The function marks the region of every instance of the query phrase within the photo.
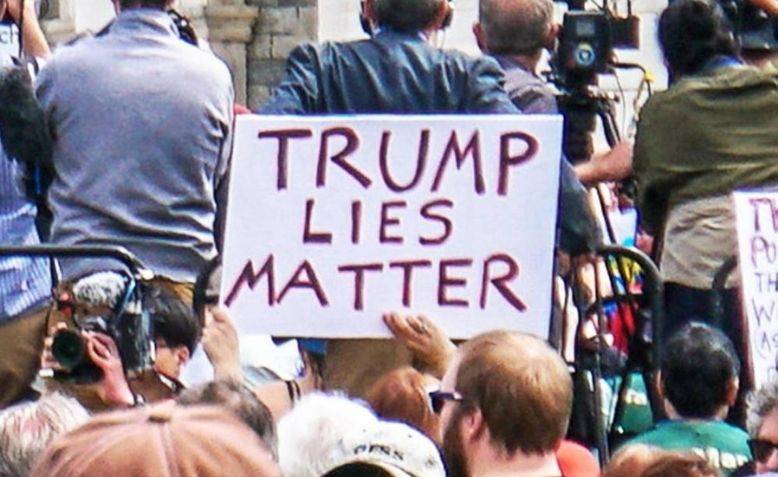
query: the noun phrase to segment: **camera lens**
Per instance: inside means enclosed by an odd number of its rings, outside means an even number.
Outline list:
[[[52,345],[52,355],[66,371],[70,372],[84,362],[86,353],[84,340],[78,331],[70,330],[61,330],[55,334]]]

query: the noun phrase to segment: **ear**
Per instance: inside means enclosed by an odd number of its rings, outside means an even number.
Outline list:
[[[488,52],[488,46],[486,42],[485,34],[482,26],[480,22],[475,22],[473,25],[472,30],[476,40],[478,46],[482,53],[487,54]]]
[[[734,406],[736,402],[739,389],[739,378],[735,377],[728,383],[726,393],[726,403],[728,407]]]
[[[374,0],[361,0],[360,4],[361,6],[361,14],[370,22],[375,24],[375,7]]]
[[[439,10],[431,26],[430,30],[436,31],[448,27],[445,25],[447,17],[452,13],[452,7],[449,0],[443,0],[440,5]]]
[[[476,408],[463,417],[460,422],[461,429],[460,429],[462,437],[465,441],[473,442],[478,440],[488,432],[483,415],[480,409]]]
[[[544,48],[550,51],[554,51],[556,47],[557,40],[560,34],[561,30],[561,26],[556,23],[552,23],[550,27],[546,37],[544,41]]]
[[[174,354],[177,360],[179,365],[183,366],[185,364],[190,360],[191,356],[188,347],[181,345],[176,347]]]

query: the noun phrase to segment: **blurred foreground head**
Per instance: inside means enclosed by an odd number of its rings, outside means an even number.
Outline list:
[[[226,410],[214,407],[180,407],[171,402],[146,408],[99,415],[80,428],[59,438],[50,446],[36,465],[31,476],[36,477],[52,476],[69,477],[113,476],[128,475],[143,477],[207,477],[228,475],[232,477],[280,477],[280,471],[256,434]]]
[[[55,393],[41,397],[38,401],[20,404],[3,410],[0,414],[0,477],[15,477],[28,475],[34,463],[49,443],[57,437],[85,423],[89,418],[89,414],[75,399]]]

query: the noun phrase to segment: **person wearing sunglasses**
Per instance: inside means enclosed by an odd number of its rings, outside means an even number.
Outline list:
[[[555,453],[566,433],[572,407],[572,382],[566,365],[559,355],[542,340],[522,333],[506,331],[494,331],[477,336],[460,346],[443,377],[440,390],[430,393],[430,399],[434,410],[439,414],[444,456],[451,477],[467,476],[476,477],[495,475],[538,476],[558,476],[562,475]]]
[[[756,473],[761,474],[778,471],[778,381],[773,381],[760,389],[751,396],[749,400],[747,427],[751,437],[749,443],[754,459]]]

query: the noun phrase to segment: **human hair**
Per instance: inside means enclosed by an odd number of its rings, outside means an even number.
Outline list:
[[[432,438],[439,434],[438,418],[431,408],[425,385],[425,378],[420,372],[410,367],[402,367],[387,373],[371,386],[364,398],[380,418],[402,422],[415,428]]]
[[[292,410],[285,414],[278,423],[278,449],[279,463],[284,477],[305,477],[323,474],[331,468],[331,455],[348,432],[352,430],[376,425],[377,419],[370,409],[360,403],[338,394],[312,393],[304,396],[296,403]]]
[[[720,473],[703,457],[691,452],[660,452],[652,462],[639,474],[635,477],[718,477]]]
[[[738,45],[721,8],[713,0],[679,0],[670,4],[660,15],[658,35],[661,47],[670,68],[675,75],[680,76],[698,73],[708,61],[719,55],[734,56],[738,54]]]
[[[464,414],[478,408],[482,414],[494,443],[502,446],[511,455],[519,450],[527,454],[543,454],[554,451],[566,433],[572,408],[573,386],[567,366],[559,355],[543,341],[530,335],[507,331],[494,331],[477,336],[460,347],[460,359],[456,379],[456,389],[464,399],[458,409]]]
[[[484,33],[487,47],[490,53],[499,54],[533,55],[542,50],[553,24],[553,2],[549,0],[480,0],[479,15],[479,20]]]
[[[185,346],[192,355],[202,335],[202,323],[194,314],[190,305],[165,286],[153,284],[144,289],[143,300],[144,311],[150,314],[153,325],[154,337],[164,339],[167,345],[172,347]]]
[[[740,363],[732,343],[724,333],[705,324],[693,322],[685,326],[672,335],[665,345],[661,365],[661,378],[665,396],[679,414],[685,418],[702,418],[707,419],[713,417],[722,406],[727,404],[727,396],[733,380],[739,376]]]
[[[746,423],[749,434],[752,438],[756,438],[765,420],[770,414],[778,409],[778,381],[773,381],[766,384],[756,391],[750,394],[747,401],[747,418]]]
[[[387,27],[400,32],[417,32],[431,27],[439,13],[443,3],[450,0],[374,0],[375,15],[375,19],[380,27]]]
[[[369,463],[361,463],[349,463],[338,467],[324,474],[324,477],[392,477],[391,473],[379,466]]]
[[[120,0],[120,5],[122,9],[143,8],[166,9],[169,5],[173,3],[172,0]]]
[[[183,391],[178,398],[178,403],[182,405],[206,405],[211,404],[224,407],[238,417],[258,435],[272,455],[277,461],[277,440],[276,429],[272,414],[266,405],[252,392],[240,383],[229,380],[220,380],[206,383]]]
[[[42,396],[38,401],[20,404],[6,409],[0,412],[0,477],[23,477],[29,474],[35,461],[51,441],[58,436],[78,427],[89,420],[89,413],[75,399],[56,393]]]

